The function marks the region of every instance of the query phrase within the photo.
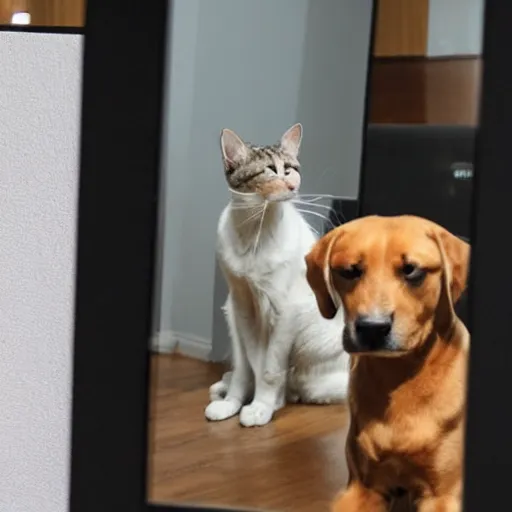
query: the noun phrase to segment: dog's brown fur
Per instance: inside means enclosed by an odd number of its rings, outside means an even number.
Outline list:
[[[349,481],[346,490],[336,497],[332,512],[388,512],[397,491],[405,491],[420,512],[458,512],[462,509],[463,458],[466,370],[469,347],[469,333],[453,310],[453,305],[465,289],[469,262],[470,246],[436,224],[421,218],[409,216],[391,217],[371,216],[350,222],[330,232],[318,242],[307,257],[308,279],[324,317],[332,318],[336,311],[336,293],[345,310],[345,318],[348,326],[358,314],[367,314],[376,308],[394,314],[393,326],[403,351],[398,354],[353,353],[349,402],[351,421],[346,447]],[[411,286],[400,272],[406,260],[428,271],[425,280],[418,286]],[[354,282],[342,277],[335,270],[357,264],[365,270]]]

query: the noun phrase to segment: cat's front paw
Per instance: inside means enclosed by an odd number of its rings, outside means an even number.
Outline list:
[[[205,416],[208,420],[213,421],[221,421],[229,418],[235,415],[240,411],[241,407],[241,402],[237,400],[233,399],[225,399],[223,400],[214,400],[206,407],[205,412]]]
[[[286,398],[284,393],[283,393],[277,398],[276,403],[274,409],[274,411],[277,411],[285,407],[286,403]]]
[[[240,413],[240,424],[245,427],[262,426],[267,424],[271,421],[273,414],[274,408],[262,402],[253,401],[252,403],[243,407]]]
[[[232,377],[232,371],[227,371],[222,376],[221,380],[211,385],[209,389],[210,401],[221,400],[225,398],[227,394]]]
[[[211,402],[225,399],[228,389],[228,385],[222,380],[210,385],[209,392],[210,400]]]

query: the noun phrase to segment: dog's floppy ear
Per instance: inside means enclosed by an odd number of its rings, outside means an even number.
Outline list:
[[[453,306],[459,299],[466,287],[468,275],[470,252],[470,245],[443,229],[433,232],[433,237],[437,244],[441,256],[442,266],[442,271],[441,292],[436,314],[436,321],[438,332],[444,333],[448,333],[455,321],[456,315]]]
[[[342,235],[342,227],[338,227],[327,234],[319,240],[318,240],[309,253],[305,257],[307,268],[307,280],[315,295],[319,309],[323,317],[327,319],[331,319],[335,317],[339,304],[335,304],[333,298],[333,293],[336,293],[332,285],[330,270],[330,258],[332,249],[335,242]]]
[[[470,259],[470,245],[464,241],[444,229],[437,231],[437,236],[443,247],[448,261],[447,262],[450,268],[450,291],[453,304],[457,303],[466,288],[467,283]]]

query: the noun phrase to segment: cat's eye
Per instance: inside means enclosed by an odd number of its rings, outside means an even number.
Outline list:
[[[285,175],[289,175],[292,170],[299,172],[299,171],[298,167],[291,164],[285,164],[284,167],[285,171]]]
[[[277,169],[275,165],[273,164],[269,165],[266,167],[273,172],[277,174]]]
[[[406,263],[400,269],[401,273],[406,281],[410,284],[414,286],[419,286],[424,280],[427,274],[426,270],[414,264],[410,263]]]
[[[361,278],[363,274],[363,269],[358,265],[350,265],[352,266],[337,268],[336,273],[344,279],[349,281],[353,281],[357,280]]]

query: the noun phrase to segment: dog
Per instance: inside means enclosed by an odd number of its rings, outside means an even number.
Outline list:
[[[460,512],[462,508],[466,376],[470,335],[452,308],[466,287],[471,246],[437,224],[422,218],[411,216],[384,217],[370,216],[351,221],[333,230],[319,240],[306,257],[308,281],[315,294],[319,309],[325,318],[333,318],[339,306],[344,308],[346,325],[339,339],[352,358],[348,401],[351,418],[346,444],[346,454],[349,476],[347,487],[333,502],[332,512],[383,512],[391,509],[396,498],[405,495],[418,512]]]

